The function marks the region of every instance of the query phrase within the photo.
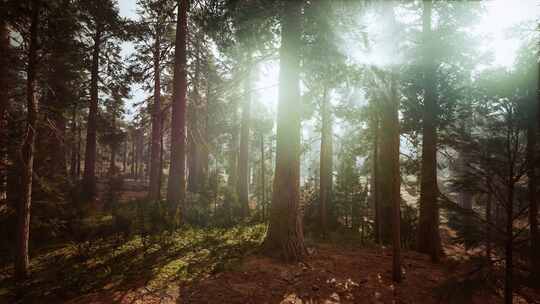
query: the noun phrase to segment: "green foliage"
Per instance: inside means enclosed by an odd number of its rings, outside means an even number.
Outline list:
[[[78,248],[79,243],[67,244],[41,251],[31,262],[32,279],[26,283],[24,301],[53,299],[60,297],[66,299],[106,288],[128,288],[129,284],[134,282],[145,281],[149,290],[158,290],[165,287],[172,282],[196,280],[209,274],[234,267],[241,258],[258,247],[266,231],[266,225],[256,225],[252,226],[237,226],[226,229],[199,229],[193,228],[171,231],[149,232],[146,236],[136,233],[119,242],[113,235],[99,239],[89,239],[82,248]],[[0,283],[8,289],[2,292],[7,299],[11,299],[16,293],[14,282],[7,278],[2,278]],[[84,225],[94,226],[112,222],[110,217],[105,220],[97,218],[92,220],[84,221]],[[117,213],[127,217],[135,216],[131,210],[122,210]],[[144,212],[152,212],[152,206]],[[153,215],[146,214],[150,219]],[[84,249],[84,255],[80,254]]]

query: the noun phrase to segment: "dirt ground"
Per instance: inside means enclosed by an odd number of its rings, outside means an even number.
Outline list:
[[[212,275],[196,282],[183,282],[172,284],[165,290],[157,291],[134,285],[131,289],[121,291],[106,291],[89,295],[74,300],[69,303],[167,303],[196,304],[228,303],[233,304],[286,304],[389,303],[451,303],[436,293],[436,288],[447,278],[452,275],[451,271],[440,264],[432,264],[427,257],[413,252],[403,252],[403,263],[404,281],[399,284],[394,284],[391,279],[391,267],[392,257],[389,249],[371,248],[348,248],[331,245],[318,245],[303,263],[287,264],[265,257],[256,255],[248,256],[234,269]],[[471,303],[500,303],[500,299],[485,295],[477,295]]]
[[[403,256],[403,270],[405,274],[403,282],[395,285],[391,279],[391,267],[392,259],[390,249],[369,249],[339,248],[327,245],[316,248],[306,262],[294,265],[286,265],[265,257],[256,256],[248,257],[238,270],[219,274],[182,289],[180,303],[196,304],[201,303],[278,303],[282,304],[341,303],[446,303],[436,295],[435,288],[450,274],[439,265],[432,264],[426,256],[406,251]],[[496,299],[484,299],[477,303],[496,303]]]

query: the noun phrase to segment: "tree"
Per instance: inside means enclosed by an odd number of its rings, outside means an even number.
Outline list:
[[[92,41],[91,56],[92,57],[90,71],[91,76],[90,85],[90,102],[87,123],[86,143],[83,182],[83,190],[88,197],[94,197],[96,193],[96,172],[95,172],[97,152],[97,121],[99,106],[99,89],[100,67],[100,58],[102,58],[102,53],[106,48],[107,41],[111,38],[121,36],[122,32],[122,21],[118,14],[118,9],[113,1],[109,0],[99,0],[97,1],[82,1],[81,3],[83,10],[83,19],[85,26],[85,31]]]
[[[153,90],[153,103],[151,107],[151,113],[150,174],[148,192],[148,198],[152,201],[157,201],[160,197],[161,161],[160,145],[162,134],[161,135],[162,110],[161,94],[162,88],[162,66],[169,54],[169,49],[170,43],[166,36],[171,29],[171,22],[173,10],[172,6],[173,2],[168,0],[145,0],[143,1],[138,1],[140,19],[137,23],[136,28],[137,53],[133,67],[136,71],[141,81],[148,83],[148,90]]]
[[[68,152],[67,137],[68,111],[78,103],[84,89],[81,84],[86,82],[84,55],[84,46],[78,39],[81,29],[78,17],[79,11],[74,2],[64,0],[48,1],[48,5],[44,7],[44,14],[43,19],[47,21],[44,27],[42,49],[42,60],[40,65],[46,67],[41,78],[45,83],[43,96],[40,103],[40,114],[36,142],[35,170],[41,181],[35,185],[35,196],[41,200],[47,200],[53,197],[57,199],[66,193],[65,189],[68,182],[67,159]]]
[[[242,217],[246,218],[249,214],[249,150],[250,128],[251,89],[251,69],[253,68],[251,65],[251,51],[248,50],[246,57],[246,73],[244,81],[244,89],[241,120],[240,141],[240,147],[238,165],[238,169],[237,192],[241,208]]]
[[[281,21],[280,75],[277,129],[276,166],[268,232],[263,244],[266,252],[270,254],[276,254],[286,261],[296,261],[302,259],[307,253],[304,243],[302,220],[299,210],[300,156],[300,128],[301,124],[299,76],[300,70],[300,53],[301,17],[302,1],[297,0],[284,2]]]
[[[187,22],[187,13],[189,5],[188,0],[179,0],[177,17],[175,45],[173,87],[172,110],[171,135],[171,162],[169,172],[169,177],[167,191],[167,199],[171,216],[174,217],[177,211],[178,205],[180,208],[181,216],[185,217],[185,167],[185,125],[187,82],[186,70],[187,66],[186,55],[186,47],[188,31]]]
[[[8,66],[10,51],[10,33],[7,21],[7,8],[1,6],[2,13],[0,13],[0,72],[0,87],[3,88],[0,92],[0,169],[0,198],[4,197],[6,189],[7,165],[7,144],[8,146],[7,137],[7,119],[6,115],[9,103],[9,98],[8,94],[9,86],[9,70]]]
[[[432,2],[429,0],[423,3],[422,23],[423,27],[424,61],[423,70],[424,68],[423,87],[424,91],[423,100],[422,133],[422,152],[421,177],[420,202],[420,211],[418,227],[417,246],[418,251],[428,253],[433,261],[438,261],[440,248],[439,223],[437,173],[437,102],[434,90],[433,78],[435,74],[433,55],[429,46],[433,43],[433,35],[431,30],[432,8]]]
[[[381,71],[376,68],[372,68],[373,72],[382,84],[381,88],[371,93],[373,98],[379,101],[378,110],[380,125],[380,131],[377,137],[378,153],[376,161],[377,163],[377,195],[379,225],[380,241],[386,243],[391,241],[393,252],[393,265],[392,274],[394,282],[399,282],[402,280],[401,269],[401,258],[400,254],[401,244],[401,193],[400,154],[400,129],[398,112],[399,104],[399,100],[395,70],[388,73]],[[390,11],[390,19],[394,22],[393,11]],[[384,226],[389,228],[381,229],[384,221]],[[391,28],[395,28],[395,22]]]
[[[532,272],[532,278],[538,280],[540,277],[540,261],[538,257],[540,256],[540,234],[538,230],[538,197],[539,189],[537,168],[540,167],[540,160],[538,142],[540,123],[540,78],[537,71],[531,72],[536,74],[537,85],[535,93],[534,84],[528,86],[527,90],[527,105],[529,106],[527,124],[527,145],[526,149],[528,185],[529,211],[530,243],[530,257]],[[535,77],[528,73],[526,79],[534,80]],[[540,62],[537,66],[540,67]]]
[[[30,2],[30,23],[27,72],[26,89],[27,108],[26,127],[25,137],[22,149],[23,163],[21,194],[19,196],[20,202],[17,211],[17,251],[15,265],[15,274],[17,279],[21,280],[27,277],[28,273],[29,259],[28,249],[30,228],[30,217],[32,198],[33,166],[34,162],[34,147],[37,125],[37,114],[36,81],[38,53],[38,33],[40,21],[41,5],[40,0],[34,0]]]

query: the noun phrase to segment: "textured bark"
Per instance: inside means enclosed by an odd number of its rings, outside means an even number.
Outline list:
[[[302,5],[301,0],[287,1],[282,14],[281,27],[280,70],[279,95],[277,123],[276,165],[269,225],[268,230],[263,246],[266,253],[279,256],[286,261],[294,261],[301,260],[307,253],[303,235],[302,218],[299,210],[300,156],[300,139],[301,117],[300,108],[301,104],[299,84],[300,62],[301,9]]]
[[[7,120],[6,115],[9,101],[8,97],[9,85],[9,71],[8,66],[9,54],[9,31],[7,23],[4,18],[2,13],[0,16],[0,90],[0,200],[5,199],[7,188],[7,149],[8,143]]]
[[[206,114],[200,93],[201,75],[201,62],[200,58],[202,55],[199,51],[194,62],[195,67],[193,84],[192,101],[189,105],[188,120],[188,153],[187,157],[188,163],[188,174],[187,187],[188,191],[195,193],[202,193],[206,181],[206,172],[204,166],[204,158],[207,157],[207,139],[205,135]],[[198,44],[195,48],[199,50]],[[198,43],[198,39],[194,40]]]
[[[392,243],[393,253],[393,265],[392,272],[394,281],[401,282],[400,249],[401,244],[400,237],[400,224],[401,220],[400,211],[400,180],[399,153],[399,123],[398,112],[399,104],[394,76],[390,76],[390,94],[384,94],[381,99],[380,126],[381,131],[379,139],[380,140],[379,163],[378,167],[379,171],[379,192],[381,220],[384,224],[381,234],[382,242],[388,244]]]
[[[135,132],[134,129],[131,133],[131,152],[130,169],[131,177],[134,178],[136,177],[136,164],[135,166],[136,160],[136,156],[135,141],[136,143],[135,136]]]
[[[240,141],[240,148],[239,155],[238,170],[237,193],[242,212],[242,217],[246,218],[249,214],[249,131],[251,100],[251,59],[248,58],[246,63],[247,71],[244,86],[244,98],[242,106]],[[251,57],[250,53],[248,57]]]
[[[425,66],[424,83],[424,97],[422,129],[423,129],[422,144],[421,180],[420,199],[420,211],[418,227],[417,246],[417,251],[429,254],[433,262],[439,261],[439,251],[441,247],[439,231],[439,219],[437,173],[437,103],[434,88],[433,78],[435,73],[433,60],[429,48],[431,41],[431,19],[432,1],[424,1],[423,24]]]
[[[17,211],[17,252],[15,262],[15,275],[18,280],[22,280],[28,276],[29,256],[28,250],[30,227],[30,217],[32,197],[33,168],[34,158],[34,150],[35,136],[37,124],[37,114],[38,108],[36,94],[36,77],[38,32],[38,28],[40,13],[40,4],[38,0],[32,1],[30,35],[28,56],[26,94],[27,102],[27,121],[26,132],[22,150],[23,164],[21,193],[19,197],[20,201]]]
[[[231,128],[231,140],[229,144],[229,159],[228,178],[227,183],[229,188],[236,189],[237,182],[238,176],[237,172],[238,166],[239,136],[239,130],[237,122],[238,118],[238,100],[234,99],[232,103],[232,115],[231,119],[232,123]]]
[[[99,58],[102,40],[100,27],[102,26],[98,25],[94,37],[91,72],[90,95],[90,102],[89,111],[87,123],[86,143],[83,182],[83,190],[86,195],[91,198],[95,196],[96,192],[96,168],[97,146],[96,138],[97,128],[98,102],[98,89],[99,67]]]
[[[151,201],[155,201],[159,199],[160,195],[160,180],[161,160],[160,162],[161,154],[160,144],[161,138],[161,121],[162,123],[161,112],[161,66],[160,58],[161,50],[160,46],[161,42],[159,30],[156,30],[154,50],[153,54],[154,64],[154,102],[152,106],[152,123],[150,157],[150,173],[148,199]]]
[[[320,198],[319,213],[320,227],[323,239],[327,237],[328,227],[328,209],[331,195],[333,179],[332,170],[332,126],[331,111],[326,91],[325,89],[321,105],[321,136],[320,159],[319,200]]]
[[[186,46],[188,30],[187,25],[187,20],[188,0],[179,0],[178,4],[177,26],[175,42],[175,58],[173,82],[172,120],[171,127],[171,161],[167,191],[167,199],[171,215],[175,217],[180,206],[181,218],[185,216],[184,208],[185,192],[185,124],[186,102],[187,85],[186,70]]]
[[[117,172],[116,163],[116,159],[118,143],[113,141],[110,146],[111,151],[110,158],[108,174],[113,177]],[[112,113],[112,120],[111,122],[112,132],[115,136],[117,134],[116,125],[116,115],[117,117],[116,109],[113,109]],[[117,96],[114,97],[117,98]]]
[[[71,122],[71,148],[70,171],[70,176],[73,183],[78,179],[77,172],[78,150],[78,141],[77,143],[78,136],[78,132],[77,127],[78,129],[77,118],[77,107],[73,107]]]

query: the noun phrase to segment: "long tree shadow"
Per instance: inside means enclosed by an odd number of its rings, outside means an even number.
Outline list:
[[[136,235],[124,240],[116,236],[92,241],[93,243],[82,253],[78,252],[73,245],[67,245],[38,257],[32,263],[32,279],[17,287],[10,277],[0,282],[10,291],[0,298],[12,303],[21,302],[27,303],[40,302],[65,302],[76,299],[77,304],[86,300],[80,295],[88,295],[86,301],[90,302],[97,296],[101,302],[131,302],[142,296],[150,295],[167,297],[166,290],[172,281],[189,281],[222,268],[231,260],[239,259],[243,254],[259,242],[264,232],[264,226],[254,226],[236,227],[229,229],[186,229],[169,233],[165,232],[143,237]],[[129,296],[129,300],[124,300]]]

